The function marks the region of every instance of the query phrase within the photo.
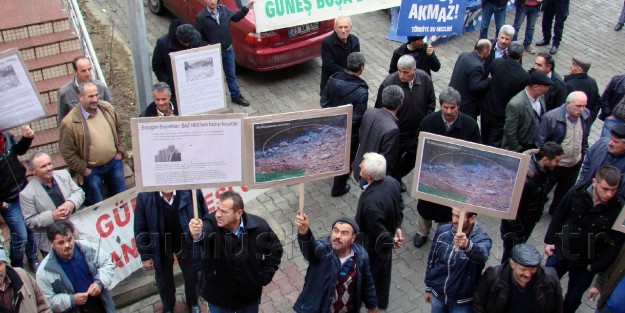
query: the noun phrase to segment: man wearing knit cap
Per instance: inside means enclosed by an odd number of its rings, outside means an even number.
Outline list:
[[[407,54],[413,56],[416,62],[416,67],[431,76],[431,71],[436,72],[440,71],[441,64],[434,51],[434,47],[424,42],[425,36],[407,36],[407,43],[402,44],[400,47],[394,50],[389,69],[389,74],[396,72],[398,70],[397,63],[400,57]]]
[[[523,243],[515,246],[512,252],[512,258],[506,263],[496,266],[489,267],[483,274],[473,297],[473,313],[498,312],[518,313],[525,312],[558,313],[562,311],[562,292],[559,280],[553,268],[545,268],[540,265],[542,257],[536,248],[528,244]]]
[[[377,313],[377,299],[373,279],[370,272],[370,264],[368,254],[360,244],[356,242],[356,235],[359,231],[358,225],[353,219],[345,217],[338,218],[332,225],[332,231],[329,237],[317,240],[308,226],[309,221],[305,213],[299,211],[295,219],[295,225],[298,230],[297,238],[300,249],[304,257],[309,263],[302,291],[293,307],[294,311],[298,313],[339,312],[358,313],[363,301],[369,313]],[[330,273],[337,273],[336,277]]]
[[[537,71],[533,71],[530,75],[529,83],[527,87],[512,98],[506,107],[505,112],[504,134],[503,139],[502,148],[518,152],[536,148],[535,143],[538,136],[539,125],[541,117],[546,111],[543,96],[549,89],[552,84],[552,80],[548,76],[541,72]]]
[[[625,125],[621,124],[613,126],[609,137],[599,139],[590,147],[582,164],[577,185],[584,185],[591,182],[598,168],[603,165],[611,165],[619,169],[622,173],[625,172]],[[621,195],[625,195],[625,183],[621,180],[620,193]]]
[[[0,245],[0,312],[51,312],[50,305],[41,291],[34,278],[22,268],[14,268],[9,265],[10,262],[3,247]]]
[[[591,122],[594,122],[598,114],[601,107],[601,99],[596,81],[587,74],[591,65],[590,61],[587,61],[578,57],[573,57],[569,70],[569,75],[564,77],[564,82],[566,86],[567,92],[569,94],[574,91],[581,91],[585,93],[587,97],[587,107],[590,111],[591,115]]]
[[[388,308],[391,278],[392,260],[392,249],[401,247],[404,239],[400,228],[403,218],[403,204],[398,181],[390,176],[386,176],[386,161],[382,155],[375,153],[366,153],[360,165],[360,178],[366,181],[365,189],[358,201],[355,219],[362,231],[360,238],[370,257],[371,263],[371,271],[375,285],[379,308],[384,310]]]
[[[170,87],[171,97],[175,99],[175,88],[171,60],[169,54],[172,53],[199,47],[206,45],[198,31],[190,24],[184,24],[183,21],[176,19],[170,23],[169,32],[158,39],[155,45],[152,60],[152,69],[159,82],[165,83]]]

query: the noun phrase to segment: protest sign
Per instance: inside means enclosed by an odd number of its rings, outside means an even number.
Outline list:
[[[246,143],[246,155],[251,157],[245,159],[246,167],[244,180],[246,185],[256,187],[264,187],[309,181],[349,173],[349,156],[352,120],[352,105],[338,107],[246,118],[245,123]]]
[[[384,9],[400,5],[400,0],[257,0],[254,5],[254,9],[256,29],[257,33],[288,27],[293,27],[292,31],[295,33],[301,29],[292,26],[309,26],[308,24],[330,19],[340,16],[347,16]]]
[[[223,71],[222,71],[221,48],[221,44],[216,44],[192,49],[184,50],[170,54],[175,86],[177,104],[180,115],[190,115],[213,112],[216,113],[226,110],[226,103]]]
[[[99,247],[99,253],[110,255],[115,268],[111,289],[135,271],[141,268],[142,264],[134,235],[134,216],[137,193],[137,189],[133,188],[97,204],[84,209],[69,217],[75,227],[79,239],[87,240],[92,242]],[[222,192],[227,190],[238,192],[242,197],[243,201],[247,203],[266,191],[266,189],[249,189],[244,186],[239,187],[226,187],[201,189],[210,214],[215,211],[217,200]]]
[[[397,31],[397,35],[408,36],[446,36],[454,34],[462,34],[463,30],[465,13],[466,8],[465,1],[457,0],[402,0],[399,16]]]
[[[34,82],[23,61],[19,49],[15,48],[0,53],[0,99],[0,111],[2,114],[0,117],[0,131],[10,129],[35,120],[47,117],[49,115],[45,107],[41,102]]]
[[[467,211],[503,219],[515,219],[529,164],[530,156],[444,136],[420,132],[416,163],[411,193],[412,197]]]
[[[135,156],[135,173],[137,188],[141,191],[151,191],[167,189],[171,190],[221,186],[229,184],[241,185],[242,179],[242,120],[244,113],[232,114],[138,118],[131,119],[131,126],[133,149]]]

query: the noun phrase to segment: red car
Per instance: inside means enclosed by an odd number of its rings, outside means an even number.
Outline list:
[[[258,71],[268,71],[286,67],[305,62],[314,58],[320,56],[321,41],[333,32],[334,20],[330,20],[302,25],[260,33],[256,33],[253,9],[252,8],[243,20],[231,23],[231,27],[236,63],[247,68]],[[207,8],[203,0],[147,0],[148,6],[153,13],[162,14],[167,10],[188,23],[195,25],[195,18],[199,11]],[[223,0],[219,2],[236,12],[247,3],[247,0]]]

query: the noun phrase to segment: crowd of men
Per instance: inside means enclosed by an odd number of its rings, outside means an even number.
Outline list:
[[[550,41],[550,18],[556,21],[551,52],[537,54],[529,71],[522,69],[523,52],[534,53],[531,43],[539,0],[518,0],[514,26],[505,25],[500,15],[504,1],[484,1],[484,14],[495,15],[496,39],[487,40],[484,27],[472,51],[462,52],[455,63],[449,85],[439,92],[437,101],[431,75],[442,67],[433,47],[424,42],[424,36],[408,37],[408,41],[394,51],[386,78],[378,88],[375,104],[368,105],[369,87],[361,76],[367,64],[348,16],[335,18],[334,32],[322,42],[321,108],[353,104],[350,168],[361,192],[353,218],[342,217],[333,222],[330,235],[317,240],[309,227],[308,215],[299,210],[294,220],[300,251],[309,263],[302,292],[292,308],[297,312],[359,312],[363,302],[369,313],[389,308],[393,250],[403,247],[404,237],[401,229],[405,208],[401,193],[408,191],[402,179],[414,169],[421,131],[528,154],[530,161],[516,219],[501,220],[500,235],[504,247],[500,265],[485,269],[494,241],[478,223],[478,215],[424,200],[417,202],[417,230],[412,243],[417,249],[426,245],[434,220],[437,224],[425,270],[424,298],[434,312],[575,312],[587,290],[598,277],[586,297],[598,300],[599,312],[623,312],[625,288],[625,234],[611,229],[625,201],[625,75],[614,76],[600,97],[596,81],[588,75],[591,62],[574,56],[565,79],[556,74],[553,54],[557,53],[566,14],[560,1],[544,0],[543,45]],[[80,209],[126,190],[123,162],[126,155],[122,122],[107,86],[93,78],[90,60],[79,56],[72,63],[76,75],[58,91],[59,150],[68,170],[54,170],[51,156],[42,152],[33,152],[27,163],[34,175],[30,183],[18,156],[26,153],[36,133],[25,125],[19,142],[8,131],[0,134],[1,213],[11,232],[10,259],[0,246],[0,312],[115,312],[109,289],[115,268],[109,257],[92,242],[74,239],[74,225],[67,219]],[[201,190],[163,190],[138,194],[133,228],[143,268],[155,271],[156,286],[165,312],[173,312],[176,300],[173,267],[176,258],[184,277],[186,302],[191,312],[200,312],[199,297],[206,301],[211,312],[258,312],[263,289],[279,268],[284,248],[266,220],[245,211],[242,197],[234,192],[221,193],[215,212],[209,214]],[[169,53],[221,42],[223,66],[232,102],[246,107],[249,103],[240,93],[236,78],[229,22],[241,21],[255,1],[251,0],[236,13],[214,0],[206,0],[206,8],[199,12],[195,26],[175,20],[156,44],[152,65],[159,82],[152,87],[153,101],[142,114],[142,118],[178,115]],[[526,243],[540,219],[552,188],[554,194],[547,212],[553,216],[544,238],[546,263],[538,249]],[[351,191],[348,174],[335,177],[330,196],[339,197]],[[589,147],[589,130],[596,117],[605,121],[601,139]],[[515,40],[525,15],[528,23],[523,44]],[[563,296],[560,278],[569,273],[567,292]],[[23,270],[25,257],[36,279]],[[194,194],[199,205],[198,216],[194,216]]]

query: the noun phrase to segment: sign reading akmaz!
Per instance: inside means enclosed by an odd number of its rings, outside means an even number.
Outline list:
[[[346,16],[400,6],[401,0],[257,0],[254,5],[254,9],[256,28],[257,33],[283,28],[327,20],[341,16]]]

